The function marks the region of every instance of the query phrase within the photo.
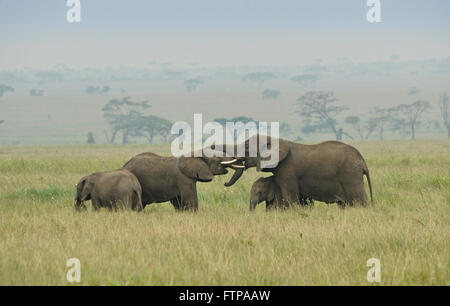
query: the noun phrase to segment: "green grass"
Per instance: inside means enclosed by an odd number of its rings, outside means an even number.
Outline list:
[[[163,146],[96,146],[0,147],[0,285],[68,285],[66,260],[75,256],[81,260],[81,285],[119,284],[148,285],[368,285],[366,261],[370,258],[380,258],[383,285],[449,285],[450,241],[450,142],[446,140],[425,141],[400,141],[355,143],[368,163],[374,187],[375,207],[340,209],[335,205],[317,203],[314,208],[302,208],[266,213],[262,203],[253,214],[248,211],[250,185],[262,174],[250,169],[231,189],[223,186],[231,174],[215,178],[213,182],[198,184],[200,207],[198,213],[178,213],[167,203],[149,205],[142,214],[126,211],[115,213],[106,211],[77,213],[73,208],[74,186],[81,177],[91,172],[118,168],[135,154],[146,151],[168,154],[168,148]]]

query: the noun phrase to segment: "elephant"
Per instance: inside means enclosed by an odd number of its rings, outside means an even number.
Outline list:
[[[275,183],[274,175],[267,177],[262,177],[255,181],[251,188],[250,197],[250,211],[254,210],[258,204],[264,201],[266,202],[266,210],[268,211],[274,208],[282,208],[284,209],[289,207],[288,203],[282,200],[280,187]],[[299,204],[303,206],[314,205],[314,200],[301,196],[299,200]]]
[[[77,190],[74,203],[77,210],[85,210],[86,208],[83,202],[91,199],[93,209],[96,211],[102,207],[116,210],[119,208],[127,208],[136,211],[142,211],[141,195],[142,193],[141,187],[136,177],[130,172],[125,169],[118,169],[120,170],[99,172],[83,177],[76,186]]]
[[[337,203],[342,206],[358,204],[367,205],[368,200],[364,185],[363,175],[367,178],[370,194],[371,202],[373,206],[372,186],[368,168],[364,159],[359,151],[354,147],[338,141],[328,141],[312,145],[307,145],[261,135],[254,135],[239,146],[243,145],[244,156],[238,156],[238,144],[234,146],[234,152],[228,152],[226,147],[223,147],[223,152],[235,157],[238,163],[243,163],[245,168],[256,167],[257,171],[272,172],[276,183],[280,188],[282,200],[290,203],[297,202],[304,197],[328,203]],[[278,160],[274,163],[267,165],[272,150],[278,150]],[[242,175],[240,170],[228,181],[228,186],[232,186]],[[251,143],[258,146],[254,149],[250,148]],[[262,147],[266,139],[266,148]],[[257,153],[251,155],[252,151]],[[266,165],[262,165],[264,160]]]
[[[149,204],[170,201],[176,210],[185,211],[185,210],[198,211],[198,198],[196,186],[197,182],[208,182],[212,181],[215,175],[223,175],[229,173],[226,168],[230,167],[243,171],[244,166],[238,164],[236,159],[225,157],[208,157],[202,152],[201,157],[172,157],[174,156],[164,157],[150,152],[146,152],[137,155],[130,159],[123,167],[135,175],[142,187],[142,206],[144,207]]]

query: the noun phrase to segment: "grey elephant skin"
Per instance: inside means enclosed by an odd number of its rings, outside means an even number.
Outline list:
[[[142,187],[142,203],[143,207],[149,204],[170,201],[176,210],[187,210],[196,211],[198,208],[198,198],[196,186],[197,182],[208,182],[212,181],[215,175],[223,175],[228,173],[227,167],[240,167],[238,171],[243,171],[244,166],[240,166],[235,164],[226,165],[227,161],[232,161],[234,158],[228,158],[208,157],[204,156],[198,157],[165,157],[149,152],[137,155],[130,160],[122,167],[135,175]]]
[[[300,144],[285,140],[279,138],[279,162],[269,167],[261,167],[262,156],[267,156],[272,144],[272,138],[267,136],[267,150],[260,151],[259,138],[255,141],[258,145],[256,157],[249,155],[249,149],[250,139],[241,145],[245,145],[245,157],[237,157],[237,145],[231,155],[236,156],[239,162],[243,162],[246,168],[257,167],[257,171],[272,172],[276,184],[280,189],[282,201],[297,202],[304,197],[328,203],[337,203],[341,205],[368,204],[368,198],[365,190],[363,176],[367,176],[371,200],[373,206],[372,187],[368,168],[364,159],[356,148],[338,141],[327,141],[319,144],[311,145]],[[239,179],[240,175],[236,173],[229,183],[230,187]]]
[[[289,208],[289,203],[282,201],[281,190],[279,186],[275,182],[274,176],[270,176],[268,177],[262,177],[255,181],[251,188],[250,197],[250,210],[254,210],[258,204],[265,201],[267,211],[271,210],[275,208],[280,208],[284,209]],[[312,205],[314,204],[314,200],[307,198],[300,194],[299,204],[303,206]]]
[[[87,208],[83,202],[86,201],[91,200],[93,209],[97,210],[102,207],[115,210],[123,208],[139,211],[143,210],[141,196],[142,191],[138,180],[133,174],[125,169],[118,169],[120,170],[99,172],[83,177],[77,184],[77,190],[75,198],[75,208],[78,210],[83,210]]]

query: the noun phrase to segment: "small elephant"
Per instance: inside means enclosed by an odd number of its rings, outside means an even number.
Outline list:
[[[143,208],[141,198],[142,191],[138,180],[132,173],[125,169],[121,169],[113,171],[99,172],[83,177],[76,186],[77,190],[75,198],[75,208],[78,210],[87,209],[83,202],[91,199],[93,209],[97,210],[102,207],[116,210],[119,208],[127,208],[136,211],[141,211]]]
[[[212,181],[215,175],[223,175],[229,172],[226,168],[230,167],[242,173],[244,166],[236,164],[236,159],[228,157],[207,157],[203,153],[198,157],[186,157],[160,156],[150,152],[146,152],[135,156],[126,163],[122,168],[128,170],[134,174],[140,182],[142,189],[142,203],[143,207],[149,204],[170,201],[176,210],[186,210],[197,211],[198,207],[197,182],[208,182]]]
[[[275,182],[274,175],[269,177],[262,177],[255,181],[251,188],[250,205],[250,210],[254,210],[258,204],[264,201],[266,202],[266,210],[270,210],[274,208],[282,208],[284,209],[289,207],[289,203],[285,201],[281,201],[282,197],[280,188]],[[303,206],[312,205],[314,204],[314,200],[310,198],[304,197],[300,195],[299,203]]]

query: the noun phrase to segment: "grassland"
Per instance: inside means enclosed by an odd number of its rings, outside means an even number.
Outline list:
[[[73,209],[74,186],[81,176],[95,171],[118,168],[133,155],[145,151],[151,151],[168,154],[168,148],[156,146],[104,146],[0,147],[0,285],[66,285],[67,259],[75,257],[81,260],[81,284],[88,285],[324,285],[368,285],[366,261],[370,258],[377,258],[381,260],[382,285],[449,285],[450,239],[450,140],[430,140],[426,141],[401,141],[354,143],[365,157],[370,169],[374,187],[375,207],[340,209],[335,205],[316,203],[315,208],[303,208],[267,213],[262,205],[252,214],[247,210],[251,183],[262,174],[250,169],[232,189],[222,185],[231,176],[216,177],[212,183],[198,184],[200,207],[198,213],[176,213],[168,203],[150,205],[141,213],[125,212],[113,213],[109,211],[78,213]]]

